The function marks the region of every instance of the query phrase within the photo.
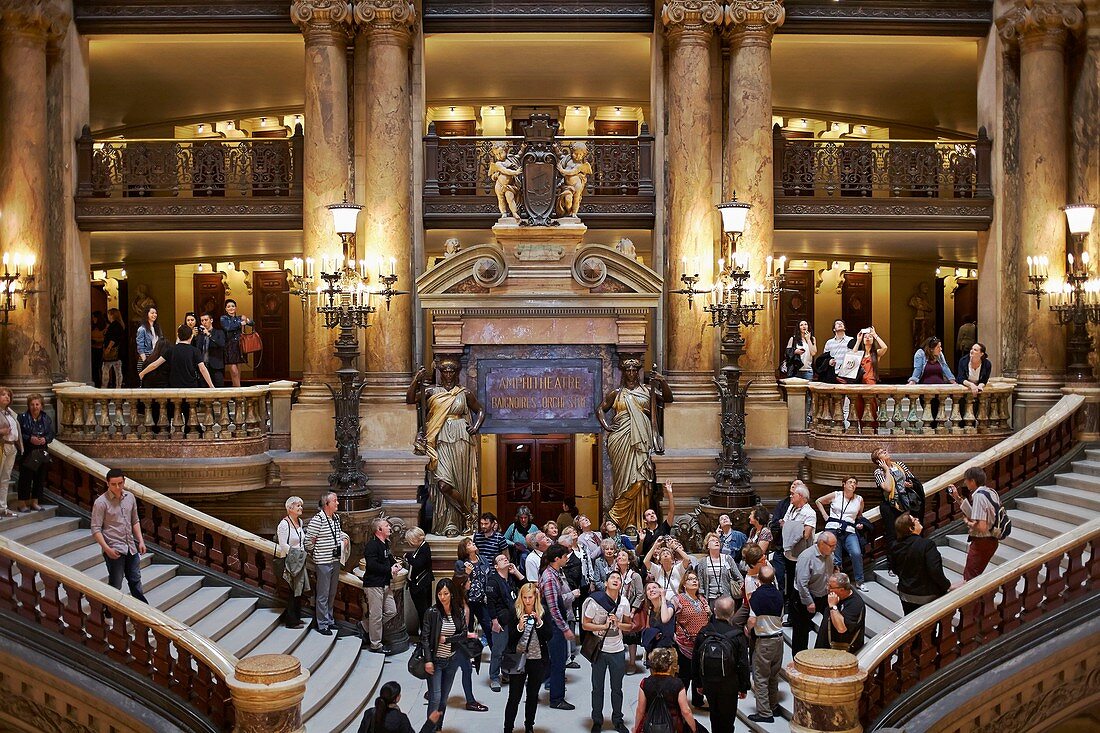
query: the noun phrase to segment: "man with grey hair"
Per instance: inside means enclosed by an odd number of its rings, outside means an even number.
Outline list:
[[[756,712],[748,717],[750,721],[761,723],[773,723],[775,712],[779,705],[779,693],[778,686],[782,663],[784,644],[782,628],[783,596],[776,586],[774,569],[766,565],[759,570],[759,585],[749,600],[750,612],[747,628],[755,632],[756,640],[753,658],[753,689],[756,702]]]
[[[367,607],[366,616],[360,623],[369,640],[369,651],[377,653],[391,653],[382,644],[382,630],[384,625],[397,614],[391,583],[402,567],[391,553],[389,542],[392,528],[388,520],[382,516],[372,520],[373,537],[364,546],[364,563],[363,590]]]
[[[525,574],[528,582],[539,583],[542,556],[549,547],[551,543],[548,536],[544,532],[540,531],[532,535],[528,535],[532,551],[528,553],[525,563]]]
[[[828,591],[828,580],[834,569],[833,555],[837,542],[836,536],[830,530],[818,533],[814,545],[802,551],[797,560],[795,574],[795,588],[797,595],[792,601],[791,619],[792,623],[792,655],[808,648],[808,638],[815,614],[825,610]]]
[[[780,521],[783,566],[784,590],[787,611],[792,626],[796,612],[797,598],[794,587],[796,563],[801,552],[810,546],[816,526],[817,516],[810,504],[810,492],[802,481],[796,480],[791,484],[790,497],[790,505]]]
[[[317,630],[321,635],[332,636],[335,625],[332,611],[338,587],[344,549],[349,542],[342,530],[340,519],[337,514],[338,498],[334,491],[322,495],[319,501],[320,511],[312,517],[306,528],[305,545],[315,565],[316,576],[315,623]]]
[[[854,590],[849,578],[845,573],[836,572],[828,580],[827,611],[820,627],[815,646],[816,648],[835,649],[856,653],[863,647],[865,639],[865,627],[866,605],[859,593]]]

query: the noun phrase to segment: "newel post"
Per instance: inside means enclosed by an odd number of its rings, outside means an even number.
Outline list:
[[[856,657],[848,652],[830,649],[813,649],[799,652],[787,668],[789,682],[794,698],[794,714],[790,726],[793,733],[861,733],[863,729],[859,717],[859,701],[863,691],[866,672],[860,668]]]
[[[235,713],[234,733],[251,733],[258,730],[267,733],[304,733],[305,728],[302,722],[301,707],[309,674],[308,670],[303,670],[298,659],[290,655],[276,654],[261,654],[239,660],[233,674],[225,680],[230,691]]]
[[[269,450],[289,450],[291,438],[291,411],[293,394],[298,384],[292,381],[281,380],[269,383],[270,407]]]

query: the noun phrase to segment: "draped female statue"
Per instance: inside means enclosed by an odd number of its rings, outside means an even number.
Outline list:
[[[426,383],[428,372],[423,368],[419,369],[408,389],[406,403],[418,405],[418,434],[414,451],[428,456],[426,479],[433,507],[432,530],[437,534],[452,536],[472,533],[475,528],[473,505],[478,490],[477,447],[476,435],[484,419],[484,411],[475,394],[458,384],[459,363],[448,358],[439,365],[440,385]]]
[[[626,359],[621,363],[622,377],[621,387],[608,393],[600,405],[596,415],[603,429],[609,433],[606,443],[612,471],[613,504],[607,515],[624,530],[642,526],[642,517],[649,504],[649,490],[656,476],[651,454],[660,450],[663,439],[658,428],[658,415],[664,404],[673,402],[673,395],[664,377],[656,372],[651,372],[649,385],[641,383],[641,362],[636,359]],[[610,424],[605,414],[613,410],[613,418]]]

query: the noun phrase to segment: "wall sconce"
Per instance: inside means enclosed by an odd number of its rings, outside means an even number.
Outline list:
[[[34,289],[35,279],[34,269],[36,261],[34,255],[23,255],[5,252],[2,256],[3,274],[0,278],[0,311],[2,315],[1,325],[9,325],[9,313],[17,308],[17,295],[21,298],[24,309],[28,306],[29,296],[38,292]]]

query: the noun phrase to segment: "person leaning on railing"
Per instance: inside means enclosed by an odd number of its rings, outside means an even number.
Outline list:
[[[957,366],[958,377],[962,380],[962,384],[970,389],[972,394],[976,396],[983,391],[991,375],[992,365],[987,355],[985,345],[979,342],[975,342],[960,360]]]

